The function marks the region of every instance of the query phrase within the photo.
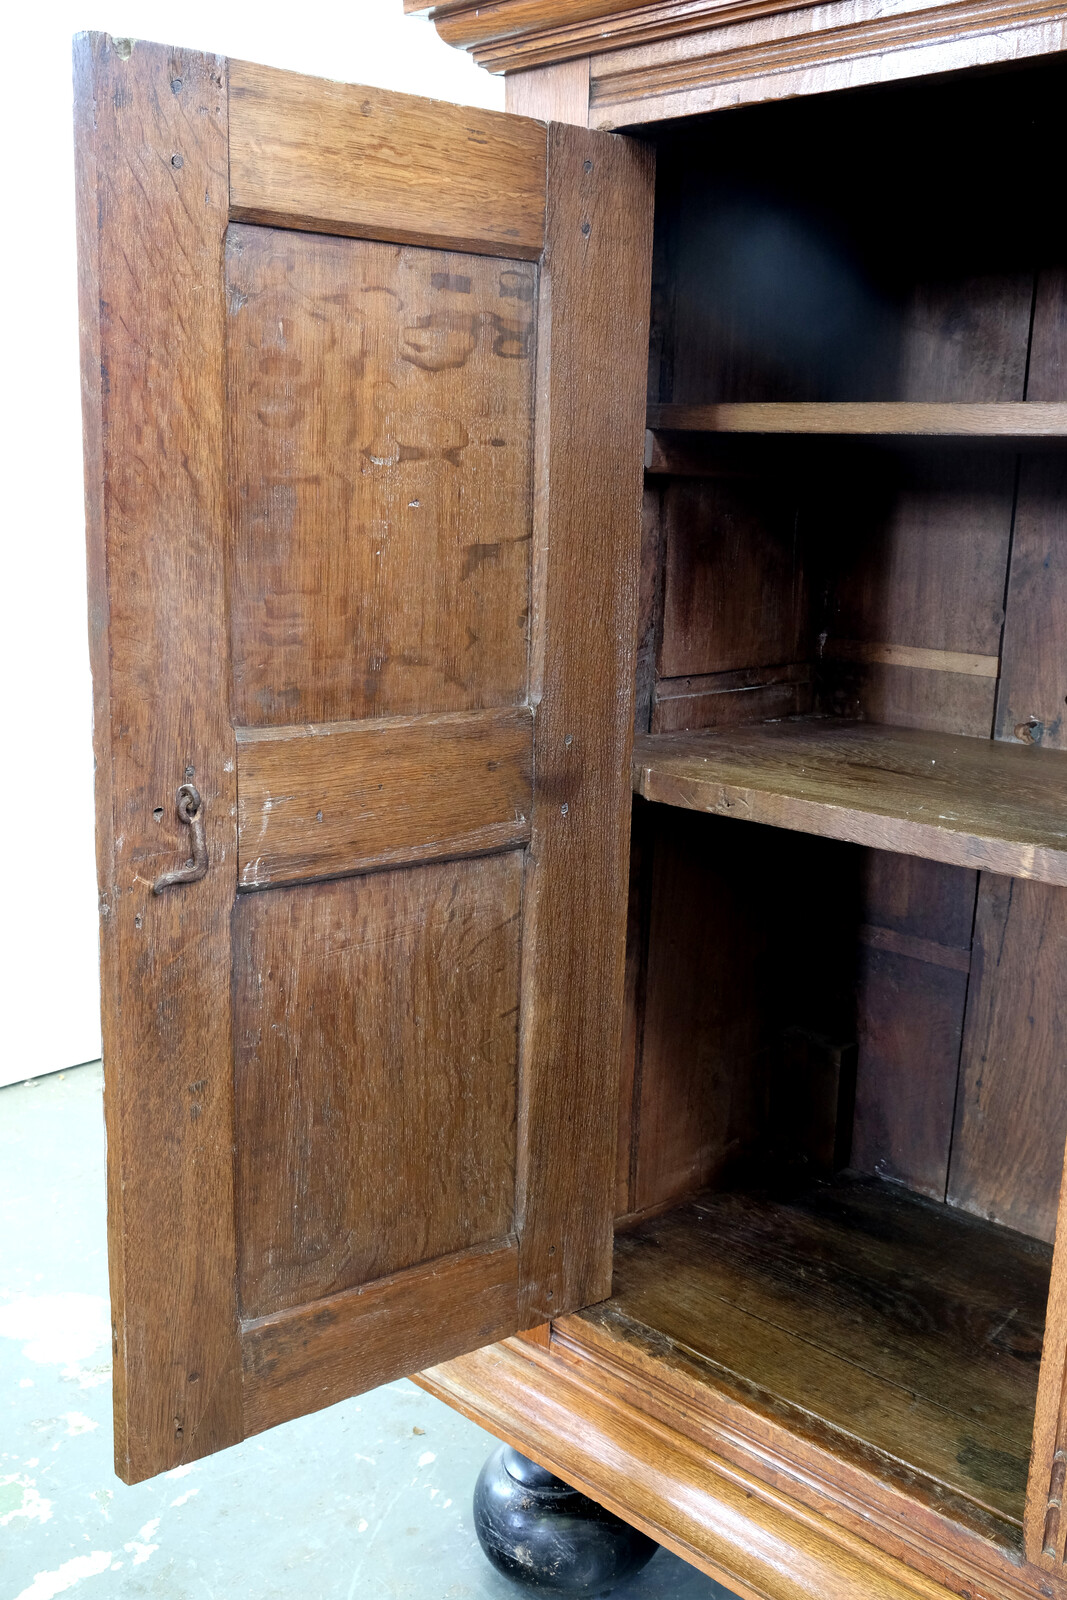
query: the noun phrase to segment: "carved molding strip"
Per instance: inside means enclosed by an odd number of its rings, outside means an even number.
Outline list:
[[[493,72],[512,72],[612,50],[633,48],[700,32],[721,23],[797,10],[797,0],[661,0],[627,5],[625,0],[497,0],[497,4],[480,5],[469,0],[448,0],[432,8],[431,17],[441,37],[448,43],[468,50],[480,65]],[[416,0],[407,10],[430,9]],[[800,0],[804,4],[815,4],[818,0]]]
[[[648,61],[637,67],[612,73],[610,56],[597,60],[591,81],[590,104],[605,106],[622,104],[694,88],[855,57],[952,40],[1064,18],[1064,0],[971,0],[890,16],[882,15],[862,21],[724,50],[710,49],[683,59]]]

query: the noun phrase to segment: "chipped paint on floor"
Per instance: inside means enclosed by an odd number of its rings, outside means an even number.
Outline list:
[[[517,1600],[521,1593],[487,1565],[472,1533],[471,1498],[477,1473],[495,1440],[404,1380],[130,1488],[113,1474],[100,1068],[92,1065],[0,1090],[0,1600],[283,1600]],[[662,1550],[639,1577],[615,1590],[615,1600],[728,1600],[728,1592]]]

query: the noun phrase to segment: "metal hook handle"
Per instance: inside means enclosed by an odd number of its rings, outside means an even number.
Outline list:
[[[193,861],[184,867],[164,874],[157,879],[153,886],[152,894],[159,894],[169,886],[195,882],[205,877],[209,866],[204,823],[204,809],[201,797],[195,786],[185,782],[176,790],[177,812],[180,821],[192,829]]]

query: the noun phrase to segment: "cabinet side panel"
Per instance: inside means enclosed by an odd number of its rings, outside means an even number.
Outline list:
[[[234,1277],[229,911],[236,878],[235,749],[228,716],[224,554],[223,240],[227,217],[226,63],[217,58],[141,44],[123,56],[106,35],[91,35],[76,42],[91,644],[95,684],[105,1092],[115,1366],[117,1471],[128,1483],[234,1443],[242,1430]],[[189,834],[176,817],[176,789],[194,781],[203,797],[210,868],[204,880],[154,897],[153,880],[185,862]]]
[[[637,143],[557,124],[550,129],[546,252],[542,269],[538,364],[532,700],[538,706],[535,742],[535,806],[525,909],[519,1148],[520,1279],[525,1326],[603,1297],[610,1291],[619,1069],[622,1035],[632,739],[653,195],[651,155]]]

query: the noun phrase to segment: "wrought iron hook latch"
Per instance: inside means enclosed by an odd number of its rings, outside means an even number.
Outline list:
[[[192,859],[185,867],[161,875],[154,883],[152,892],[157,895],[170,886],[195,882],[205,877],[209,866],[204,821],[204,806],[199,792],[192,783],[184,783],[176,790],[177,812],[179,820],[191,828],[193,852]]]

